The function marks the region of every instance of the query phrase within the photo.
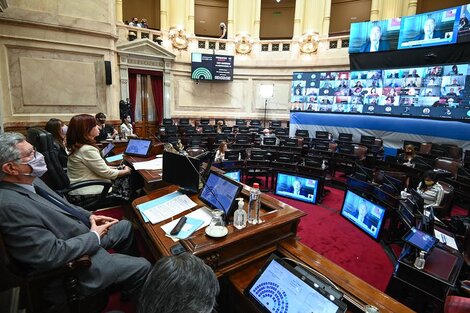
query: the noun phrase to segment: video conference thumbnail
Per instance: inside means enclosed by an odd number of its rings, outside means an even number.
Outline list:
[[[470,119],[470,80],[466,78],[470,75],[468,64],[449,64],[437,66],[400,68],[394,69],[344,72],[293,72],[291,96],[291,111],[330,112],[374,114],[460,119]],[[316,88],[311,86],[321,86]]]

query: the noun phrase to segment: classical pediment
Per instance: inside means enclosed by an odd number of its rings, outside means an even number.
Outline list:
[[[158,44],[146,38],[144,39],[138,39],[120,44],[117,45],[117,50],[119,54],[126,54],[130,56],[144,56],[148,57],[166,59],[173,60],[176,56]]]

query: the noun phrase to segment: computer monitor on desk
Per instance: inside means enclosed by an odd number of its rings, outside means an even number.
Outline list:
[[[211,171],[199,195],[199,199],[207,205],[210,209],[223,211],[226,221],[229,218],[236,202],[236,200],[242,188],[242,185],[227,177],[221,174]]]
[[[183,192],[196,193],[199,191],[200,177],[200,171],[201,161],[195,158],[180,154],[164,151],[163,153],[162,176],[163,181],[173,184],[178,185]]]
[[[379,239],[386,213],[386,209],[383,207],[362,196],[361,196],[350,190],[346,190],[342,208],[341,211],[341,215],[353,224],[375,240]]]

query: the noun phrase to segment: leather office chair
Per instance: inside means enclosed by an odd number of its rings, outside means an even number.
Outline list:
[[[189,156],[193,157],[197,157],[198,156],[206,151],[204,148],[198,147],[190,147],[186,149],[186,153],[187,152]]]
[[[470,298],[466,297],[457,296],[451,295],[452,296],[447,296],[445,301],[444,308],[444,313],[465,313],[470,311]]]
[[[441,181],[437,182],[443,187],[444,193],[443,199],[439,205],[440,206],[433,207],[435,216],[439,218],[448,217],[450,216],[450,213],[453,205],[454,195],[454,187],[448,183]]]
[[[98,185],[103,187],[103,191],[98,198],[94,197],[88,199],[84,199],[80,203],[75,202],[74,204],[78,205],[88,210],[94,210],[105,207],[113,203],[115,199],[106,198],[113,182],[106,180],[92,180],[71,184],[65,171],[62,167],[58,158],[57,151],[54,149],[53,138],[51,134],[43,129],[32,127],[27,130],[27,139],[35,148],[39,152],[43,154],[48,168],[48,170],[41,178],[49,187],[67,198],[72,191],[89,186],[93,186]]]
[[[461,165],[460,162],[454,160],[454,159],[442,157],[443,158],[438,158],[435,160],[434,167],[436,169],[440,169],[448,171],[451,173],[453,178],[456,179],[458,174],[458,169]]]
[[[357,161],[362,161],[366,158],[368,149],[366,146],[355,144],[354,147],[354,154],[357,158]]]
[[[425,143],[421,143],[421,145],[419,151],[420,154],[430,154],[431,152],[432,146],[432,142],[423,142]]]
[[[79,285],[76,276],[76,272],[91,267],[91,260],[89,256],[85,256],[67,263],[60,267],[55,269],[43,271],[28,271],[18,262],[11,257],[0,233],[0,274],[2,278],[0,281],[0,292],[16,287],[20,287],[25,296],[21,299],[25,302],[20,304],[21,307],[25,307],[27,311],[32,313],[39,312],[48,312],[53,313],[57,312],[90,313],[101,312],[106,307],[108,299],[107,290],[85,298],[79,295]],[[63,280],[63,289],[66,295],[66,302],[60,305],[56,305],[54,309],[42,297],[41,293],[51,281],[58,279]]]

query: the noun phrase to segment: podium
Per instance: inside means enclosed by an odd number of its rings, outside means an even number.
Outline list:
[[[417,311],[422,311],[421,306],[425,305],[427,306],[432,305],[435,312],[442,312],[443,306],[450,289],[456,286],[457,279],[463,264],[463,257],[458,251],[442,248],[438,246],[433,249],[426,258],[425,266],[421,271],[413,266],[416,256],[415,249],[406,244],[397,263],[396,268],[387,288],[387,293]],[[409,300],[413,301],[413,303],[405,303]]]

